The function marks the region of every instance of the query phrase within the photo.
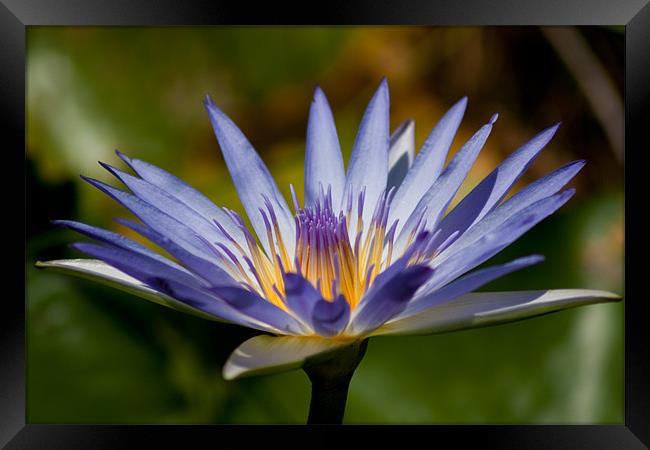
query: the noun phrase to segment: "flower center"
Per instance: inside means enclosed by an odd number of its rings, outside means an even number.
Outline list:
[[[283,274],[287,272],[299,273],[315,287],[326,300],[333,300],[341,293],[353,310],[378,274],[390,266],[392,261],[396,222],[387,229],[390,195],[382,194],[376,204],[369,224],[366,228],[363,223],[364,191],[360,193],[356,203],[356,217],[353,217],[353,206],[352,197],[348,197],[347,206],[338,212],[334,211],[330,190],[326,195],[323,190],[312,206],[300,208],[292,188],[296,228],[296,249],[293,258],[288,254],[271,204],[267,201],[267,211],[261,211],[266,228],[269,247],[277,252],[271,258],[262,250],[237,213],[228,211],[232,218],[238,223],[246,238],[247,251],[226,233],[241,255],[236,256],[223,245],[219,245],[221,262],[226,262],[230,274],[251,290],[259,294],[280,308],[286,309]],[[432,256],[428,250],[431,239],[417,242],[417,251],[410,251],[409,264],[417,263]],[[411,234],[406,245],[399,252],[401,257],[414,240],[415,233]],[[353,227],[351,219],[356,219]]]

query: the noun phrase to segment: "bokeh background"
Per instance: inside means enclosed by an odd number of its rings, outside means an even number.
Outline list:
[[[169,170],[207,194],[215,203],[242,211],[201,102],[207,92],[238,123],[260,153],[286,195],[293,182],[301,199],[306,121],[314,84],[320,84],[330,99],[345,157],[349,154],[364,108],[383,75],[389,77],[392,129],[408,117],[416,119],[416,143],[419,147],[440,116],[460,97],[469,95],[469,105],[451,154],[496,111],[501,117],[456,200],[464,195],[512,151],[542,129],[562,120],[560,131],[523,178],[518,187],[573,159],[586,158],[588,164],[572,183],[578,194],[564,207],[490,262],[494,263],[533,253],[545,254],[547,261],[489,284],[484,290],[503,290],[588,287],[623,292],[623,28],[540,28],[314,27],[132,28],[28,27],[27,140],[27,421],[31,423],[301,423],[307,418],[309,382],[303,371],[225,382],[219,372],[230,351],[256,332],[190,317],[92,282],[36,269],[34,261],[82,256],[66,246],[82,237],[49,225],[49,219],[74,219],[130,234],[111,219],[129,214],[116,203],[79,179],[79,174],[111,180],[96,161],[118,164],[115,148]],[[575,309],[510,324],[435,336],[373,338],[351,385],[345,423],[623,423],[623,307],[621,303]]]

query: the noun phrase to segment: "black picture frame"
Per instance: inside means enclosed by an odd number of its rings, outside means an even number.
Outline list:
[[[629,449],[650,447],[650,347],[644,322],[650,318],[650,303],[640,292],[638,277],[642,277],[644,268],[635,260],[644,253],[640,238],[646,196],[638,189],[644,168],[641,155],[648,152],[647,128],[650,124],[650,3],[646,0],[615,2],[608,0],[482,0],[356,1],[336,0],[314,5],[304,2],[304,11],[292,5],[216,1],[124,0],[105,2],[98,0],[0,0],[0,109],[3,113],[4,204],[7,217],[5,223],[13,226],[4,236],[3,242],[6,253],[5,286],[18,287],[15,292],[6,288],[0,315],[0,445],[12,448],[135,448],[142,444],[164,447],[206,441],[213,446],[237,436],[265,440],[280,432],[294,433],[296,442],[337,439],[341,433],[369,431],[380,440],[386,433],[408,433],[409,441],[454,442],[455,446],[474,444],[490,448],[514,448]],[[29,198],[16,192],[18,186],[26,188],[18,169],[25,161],[18,150],[25,147],[25,38],[27,25],[175,25],[264,24],[275,23],[282,24],[407,24],[430,25],[625,25],[625,222],[626,250],[624,307],[625,313],[625,423],[620,425],[561,425],[493,426],[457,425],[372,427],[256,427],[252,434],[247,426],[188,426],[38,425],[25,423],[25,360],[25,322],[24,265],[18,265],[10,255],[25,260],[25,248],[15,236],[25,232],[24,217]],[[633,202],[639,202],[639,208],[632,207]]]

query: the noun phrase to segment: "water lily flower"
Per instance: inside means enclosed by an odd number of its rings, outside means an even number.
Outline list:
[[[575,190],[561,190],[584,166],[584,160],[568,163],[503,200],[559,127],[548,127],[511,154],[450,211],[449,206],[488,138],[497,119],[496,114],[467,141],[445,167],[446,156],[466,110],[467,98],[460,99],[437,123],[418,152],[414,151],[414,122],[409,120],[389,134],[389,89],[385,78],[371,99],[360,125],[346,170],[333,117],[324,92],[317,87],[310,107],[306,143],[303,205],[291,186],[291,209],[259,155],[234,122],[207,97],[204,102],[224,159],[253,230],[232,210],[214,205],[207,197],[163,169],[116,152],[135,174],[101,163],[130,193],[89,177],[84,179],[122,204],[141,221],[117,220],[167,251],[175,260],[169,259],[124,236],[100,228],[68,220],[54,221],[100,242],[74,244],[74,248],[96,259],[58,260],[38,264],[103,282],[155,302],[209,319],[229,322],[265,332],[239,345],[222,368],[225,379],[304,367],[313,383],[311,421],[331,419],[322,409],[344,407],[348,384],[371,336],[439,333],[512,321],[581,305],[619,300],[615,294],[596,290],[572,289],[505,292],[472,292],[492,280],[542,261],[542,255],[525,256],[507,263],[474,270],[567,202]]]

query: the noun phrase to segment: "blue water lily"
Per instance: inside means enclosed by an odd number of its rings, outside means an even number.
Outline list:
[[[371,336],[438,333],[511,321],[580,305],[619,300],[617,295],[602,291],[578,289],[506,292],[471,292],[494,279],[544,260],[538,255],[525,256],[507,263],[474,270],[567,202],[575,190],[562,188],[583,168],[584,161],[570,162],[504,199],[513,186],[555,134],[558,124],[544,130],[511,154],[450,211],[452,201],[492,131],[497,115],[480,128],[445,165],[447,154],[466,110],[467,98],[461,99],[439,120],[416,155],[414,147],[414,124],[411,120],[389,133],[389,89],[384,79],[370,101],[360,125],[346,170],[333,117],[324,93],[317,86],[310,109],[306,140],[304,201],[301,205],[292,186],[292,200],[288,204],[260,156],[237,126],[207,97],[204,103],[227,166],[253,230],[249,230],[241,216],[229,209],[219,206],[175,176],[149,163],[117,153],[134,174],[103,164],[129,191],[122,190],[94,179],[83,178],[122,204],[141,221],[117,220],[168,252],[174,259],[167,258],[120,234],[65,219],[54,222],[95,239],[98,243],[76,243],[73,247],[94,258],[42,262],[38,265],[102,281],[149,300],[205,318],[233,323],[265,332],[237,347],[223,368],[224,379],[296,368]]]

